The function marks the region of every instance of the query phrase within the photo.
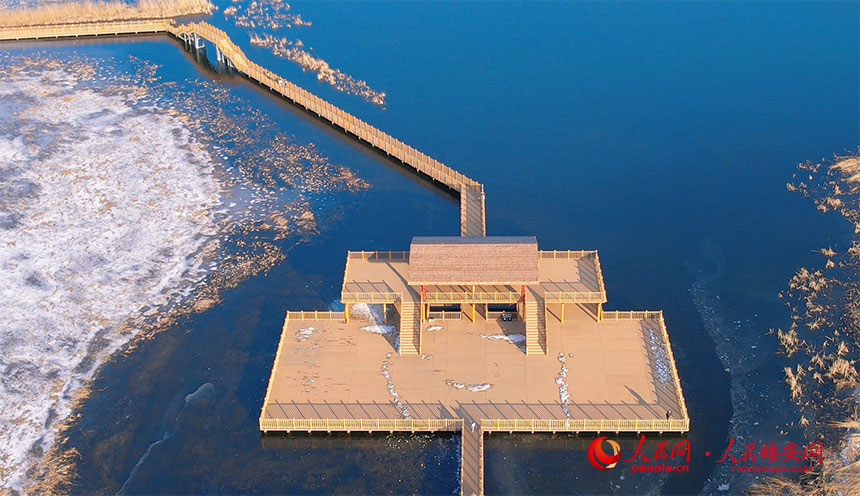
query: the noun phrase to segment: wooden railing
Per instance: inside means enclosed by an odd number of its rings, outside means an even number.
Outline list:
[[[378,431],[405,431],[409,432],[424,431],[458,431],[462,429],[463,419],[315,419],[301,418],[291,419],[269,418],[259,418],[259,426],[262,431]]]
[[[373,260],[388,260],[409,261],[409,251],[348,251],[348,258],[352,259]]]
[[[604,301],[606,301],[605,297],[606,293],[605,285],[602,272],[599,255],[595,250],[594,259],[595,268],[599,291],[604,294]]]
[[[430,320],[462,320],[462,311],[431,311],[427,313]]]
[[[659,320],[662,319],[662,311],[602,311],[602,320],[642,320],[655,319]]]
[[[685,432],[689,430],[689,419],[499,419],[481,419],[480,424],[481,429],[488,432],[669,432]],[[264,431],[353,431],[457,431],[463,428],[463,419],[320,419],[298,418],[291,419],[273,418],[259,418],[260,429]]]
[[[663,315],[661,310],[658,317],[664,343],[667,353],[673,377],[674,384],[679,401],[681,412],[681,417],[689,422],[689,416],[678,373],[673,353]]]
[[[605,292],[589,292],[585,291],[581,292],[565,292],[547,291],[544,295],[545,303],[602,303],[607,301],[606,294]]]
[[[541,259],[578,259],[597,256],[597,250],[542,250],[538,252]]]
[[[514,292],[427,292],[424,297],[424,303],[514,303],[520,300],[520,293]]]
[[[139,21],[123,21],[53,24],[40,26],[0,27],[0,41],[6,41],[28,39],[61,38],[68,37],[117,35],[145,33],[159,33],[168,32],[171,20],[141,20]]]
[[[400,293],[390,292],[342,292],[340,302],[345,303],[394,303],[400,300],[401,296]]]
[[[482,428],[487,431],[528,432],[559,432],[563,431],[580,432],[685,432],[689,430],[689,418],[664,420],[660,419],[565,419],[561,420],[541,419],[493,419],[480,421]]]
[[[319,321],[326,320],[338,320],[343,321],[345,317],[343,311],[287,311],[287,319],[298,320],[308,320],[312,321],[315,320]]]

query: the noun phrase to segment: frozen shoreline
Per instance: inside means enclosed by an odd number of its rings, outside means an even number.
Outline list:
[[[177,116],[134,108],[130,96],[78,86],[82,79],[74,69],[29,67],[10,71],[0,84],[0,125],[5,129],[0,138],[0,263],[3,280],[0,308],[10,317],[0,324],[0,361],[5,376],[0,391],[0,454],[3,490],[21,490],[35,453],[48,451],[54,439],[54,424],[67,416],[76,391],[91,378],[98,366],[138,332],[123,325],[131,316],[148,316],[188,296],[204,279],[212,264],[219,223],[215,215],[222,205],[223,187],[213,175],[214,161]]]
[[[368,186],[345,167],[333,165],[311,143],[299,144],[282,127],[205,79],[186,86],[159,79],[156,65],[133,56],[118,64],[96,62],[85,57],[57,58],[36,55],[0,57],[0,197],[0,258],[4,280],[0,305],[12,317],[0,325],[0,366],[5,371],[0,396],[0,492],[20,489],[58,470],[55,464],[66,464],[54,440],[57,428],[66,422],[77,397],[102,364],[136,337],[149,335],[186,313],[203,311],[219,302],[220,293],[283,259],[279,239],[317,233],[317,224],[308,194],[337,190],[354,191]],[[40,469],[36,475],[25,475],[33,467]]]

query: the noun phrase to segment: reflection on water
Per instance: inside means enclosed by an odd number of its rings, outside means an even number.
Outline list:
[[[659,444],[664,443],[669,454],[676,445],[690,441],[686,436],[661,436],[653,433],[646,436],[640,447],[640,436],[604,434],[620,445],[621,459],[615,467],[602,473],[598,471],[589,463],[586,450],[596,436],[587,434],[549,434],[543,433],[527,434],[519,433],[515,434],[493,433],[488,436],[485,445],[485,458],[487,466],[493,469],[486,472],[485,490],[487,494],[508,494],[519,493],[542,494],[652,494],[659,491],[669,474],[663,473],[632,473],[632,465],[659,465],[664,461],[652,462]],[[678,456],[664,462],[673,465],[687,463],[684,457]],[[554,477],[539,477],[546,471],[549,459],[553,467]],[[695,453],[691,455],[690,465],[700,462]],[[637,454],[635,461],[625,461]],[[643,462],[643,455],[649,462]]]

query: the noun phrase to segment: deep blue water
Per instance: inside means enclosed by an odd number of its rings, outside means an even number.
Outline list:
[[[727,482],[700,453],[725,450],[733,413],[729,368],[719,357],[753,365],[736,386],[753,393],[757,427],[747,426],[760,439],[773,440],[797,417],[787,401],[774,339],[764,334],[771,327],[786,327],[789,312],[776,297],[798,267],[824,263],[812,250],[845,243],[851,233],[838,219],[820,216],[809,201],[785,190],[796,163],[853,149],[860,141],[860,8],[857,3],[673,3],[669,4],[517,3],[294,3],[292,8],[315,25],[292,32],[330,64],[388,93],[385,110],[335,91],[298,67],[248,43],[247,34],[216,13],[213,17],[253,59],[485,184],[489,234],[536,234],[543,249],[599,249],[611,309],[664,309],[692,422],[689,438],[695,453],[690,473],[659,479],[595,472],[587,466],[581,441],[564,436],[492,436],[487,443],[486,489],[488,493],[634,493],[653,488],[666,493],[697,493]],[[303,141],[313,142],[334,161],[348,166],[373,185],[369,191],[320,199],[321,235],[290,249],[286,262],[226,293],[223,305],[191,318],[103,368],[96,383],[100,392],[91,399],[69,441],[81,452],[79,492],[115,492],[148,445],[160,439],[177,400],[209,381],[219,392],[214,403],[184,416],[171,440],[157,446],[128,488],[130,493],[319,493],[412,492],[449,494],[457,489],[458,439],[439,437],[287,437],[264,447],[255,426],[285,309],[324,308],[337,299],[346,249],[405,249],[412,235],[458,233],[455,199],[236,76],[217,79]],[[159,62],[164,80],[211,77],[165,38],[150,38],[140,43],[121,42],[37,45],[66,55],[79,52],[100,58],[131,53]],[[716,320],[702,314],[703,305],[714,310]]]

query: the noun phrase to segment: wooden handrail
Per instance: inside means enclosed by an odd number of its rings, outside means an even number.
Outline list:
[[[344,311],[289,311],[286,318],[294,320],[311,321],[315,320],[319,321],[326,320],[344,320]]]
[[[544,293],[544,298],[547,303],[572,302],[601,303],[607,300],[605,292],[599,291],[576,291],[572,292],[552,291],[548,291]]]
[[[424,298],[424,302],[429,303],[442,303],[446,302],[457,303],[483,303],[488,302],[511,303],[517,302],[520,298],[520,293],[516,292],[426,292]]]

